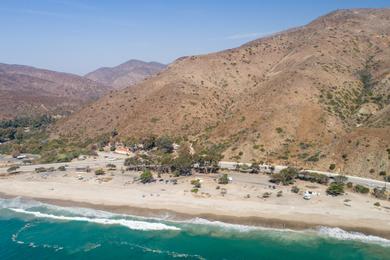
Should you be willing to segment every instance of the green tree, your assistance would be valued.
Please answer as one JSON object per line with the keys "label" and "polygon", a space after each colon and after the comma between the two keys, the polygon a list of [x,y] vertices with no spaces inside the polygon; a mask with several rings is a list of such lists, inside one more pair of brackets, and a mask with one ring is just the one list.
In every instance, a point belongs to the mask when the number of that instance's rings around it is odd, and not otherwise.
{"label": "green tree", "polygon": [[271,175],[271,177],[270,181],[277,184],[282,183],[283,185],[287,185],[292,184],[295,182],[295,179],[298,175],[298,171],[297,169],[292,167],[289,167],[282,170],[278,173],[275,173]]}
{"label": "green tree", "polygon": [[354,187],[354,191],[359,193],[366,194],[370,192],[370,189],[362,185],[358,184]]}
{"label": "green tree", "polygon": [[218,180],[218,184],[227,184],[229,183],[229,179],[228,174],[223,174]]}
{"label": "green tree", "polygon": [[141,144],[142,144],[144,149],[146,150],[150,150],[154,148],[156,145],[156,137],[154,136],[150,136],[148,137],[147,137],[142,140],[141,139]]}
{"label": "green tree", "polygon": [[182,145],[178,151],[178,157],[173,160],[172,165],[173,170],[175,171],[177,175],[185,176],[190,175],[191,175],[192,166],[194,162],[193,157],[190,152],[190,149],[188,145]]}
{"label": "green tree", "polygon": [[205,148],[198,153],[195,159],[195,161],[202,167],[206,167],[206,171],[208,167],[218,168],[219,163],[222,159],[223,157],[222,152],[224,148],[223,145],[217,145],[215,144],[211,146],[206,148]]}
{"label": "green tree", "polygon": [[191,180],[191,185],[195,186],[193,187],[195,188],[199,188],[197,189],[201,188],[201,184],[199,179],[194,179],[196,180]]}
{"label": "green tree", "polygon": [[330,184],[326,191],[328,195],[336,196],[344,194],[344,183],[340,183],[334,182]]}
{"label": "green tree", "polygon": [[154,181],[153,175],[152,174],[150,170],[144,170],[141,174],[139,180],[144,184],[149,183],[153,181]]}
{"label": "green tree", "polygon": [[174,149],[173,144],[173,140],[170,138],[166,136],[163,136],[159,138],[155,141],[155,144],[162,152],[167,153],[172,153]]}

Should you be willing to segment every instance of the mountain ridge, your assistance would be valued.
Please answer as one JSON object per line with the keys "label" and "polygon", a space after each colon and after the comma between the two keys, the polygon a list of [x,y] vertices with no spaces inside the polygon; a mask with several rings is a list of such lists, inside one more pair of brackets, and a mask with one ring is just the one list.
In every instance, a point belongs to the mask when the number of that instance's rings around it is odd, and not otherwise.
{"label": "mountain ridge", "polygon": [[336,164],[336,169],[350,174],[373,177],[379,172],[390,168],[387,150],[390,146],[390,69],[390,9],[353,9],[336,11],[320,17],[306,25],[252,41],[239,47],[209,54],[179,58],[161,73],[136,85],[106,96],[70,117],[59,122],[53,129],[54,133],[65,136],[96,137],[115,129],[121,138],[140,138],[150,135],[171,135],[184,137],[204,144],[217,143],[225,145],[225,160],[249,161],[253,160],[327,169],[330,164]]}
{"label": "mountain ridge", "polygon": [[39,114],[66,115],[78,109],[83,105],[102,96],[104,94],[110,91],[110,88],[101,84],[74,74],[59,72],[22,65],[0,63],[0,91],[1,95],[0,102],[0,107],[4,108],[0,113],[0,119],[8,119],[20,116],[34,116]]}
{"label": "mountain ridge", "polygon": [[115,89],[121,89],[140,82],[146,78],[154,75],[165,69],[166,65],[156,62],[146,62],[136,59],[132,59],[119,65],[111,67],[102,67],[95,70],[89,73],[84,76],[85,77],[103,84],[112,86]]}

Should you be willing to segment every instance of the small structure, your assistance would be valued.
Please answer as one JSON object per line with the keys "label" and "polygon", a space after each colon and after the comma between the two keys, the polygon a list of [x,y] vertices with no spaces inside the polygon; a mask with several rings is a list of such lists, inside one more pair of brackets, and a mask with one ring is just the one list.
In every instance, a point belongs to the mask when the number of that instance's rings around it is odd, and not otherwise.
{"label": "small structure", "polygon": [[131,153],[130,149],[124,146],[116,146],[116,148],[114,152],[118,154],[128,155],[132,154]]}

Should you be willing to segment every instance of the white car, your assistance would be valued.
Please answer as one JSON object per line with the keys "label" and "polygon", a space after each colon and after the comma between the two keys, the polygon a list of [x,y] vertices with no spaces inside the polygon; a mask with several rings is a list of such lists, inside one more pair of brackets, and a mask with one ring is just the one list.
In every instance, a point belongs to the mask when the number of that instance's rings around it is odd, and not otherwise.
{"label": "white car", "polygon": [[304,199],[309,200],[313,197],[311,196],[315,196],[319,194],[316,192],[309,191],[305,191],[304,195],[303,196]]}

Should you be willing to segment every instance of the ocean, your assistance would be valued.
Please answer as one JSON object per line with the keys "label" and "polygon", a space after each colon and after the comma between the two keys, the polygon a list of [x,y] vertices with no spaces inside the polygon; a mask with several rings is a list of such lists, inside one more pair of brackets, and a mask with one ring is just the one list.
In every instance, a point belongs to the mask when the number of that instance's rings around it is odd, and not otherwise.
{"label": "ocean", "polygon": [[341,229],[321,227],[303,231],[273,229],[230,224],[197,218],[180,221],[176,221],[165,218],[157,219],[110,213],[98,210],[83,208],[62,207],[19,198],[12,199],[0,199],[0,259],[143,259],[300,259],[390,259],[390,241],[383,238],[352,232],[347,232]]}

